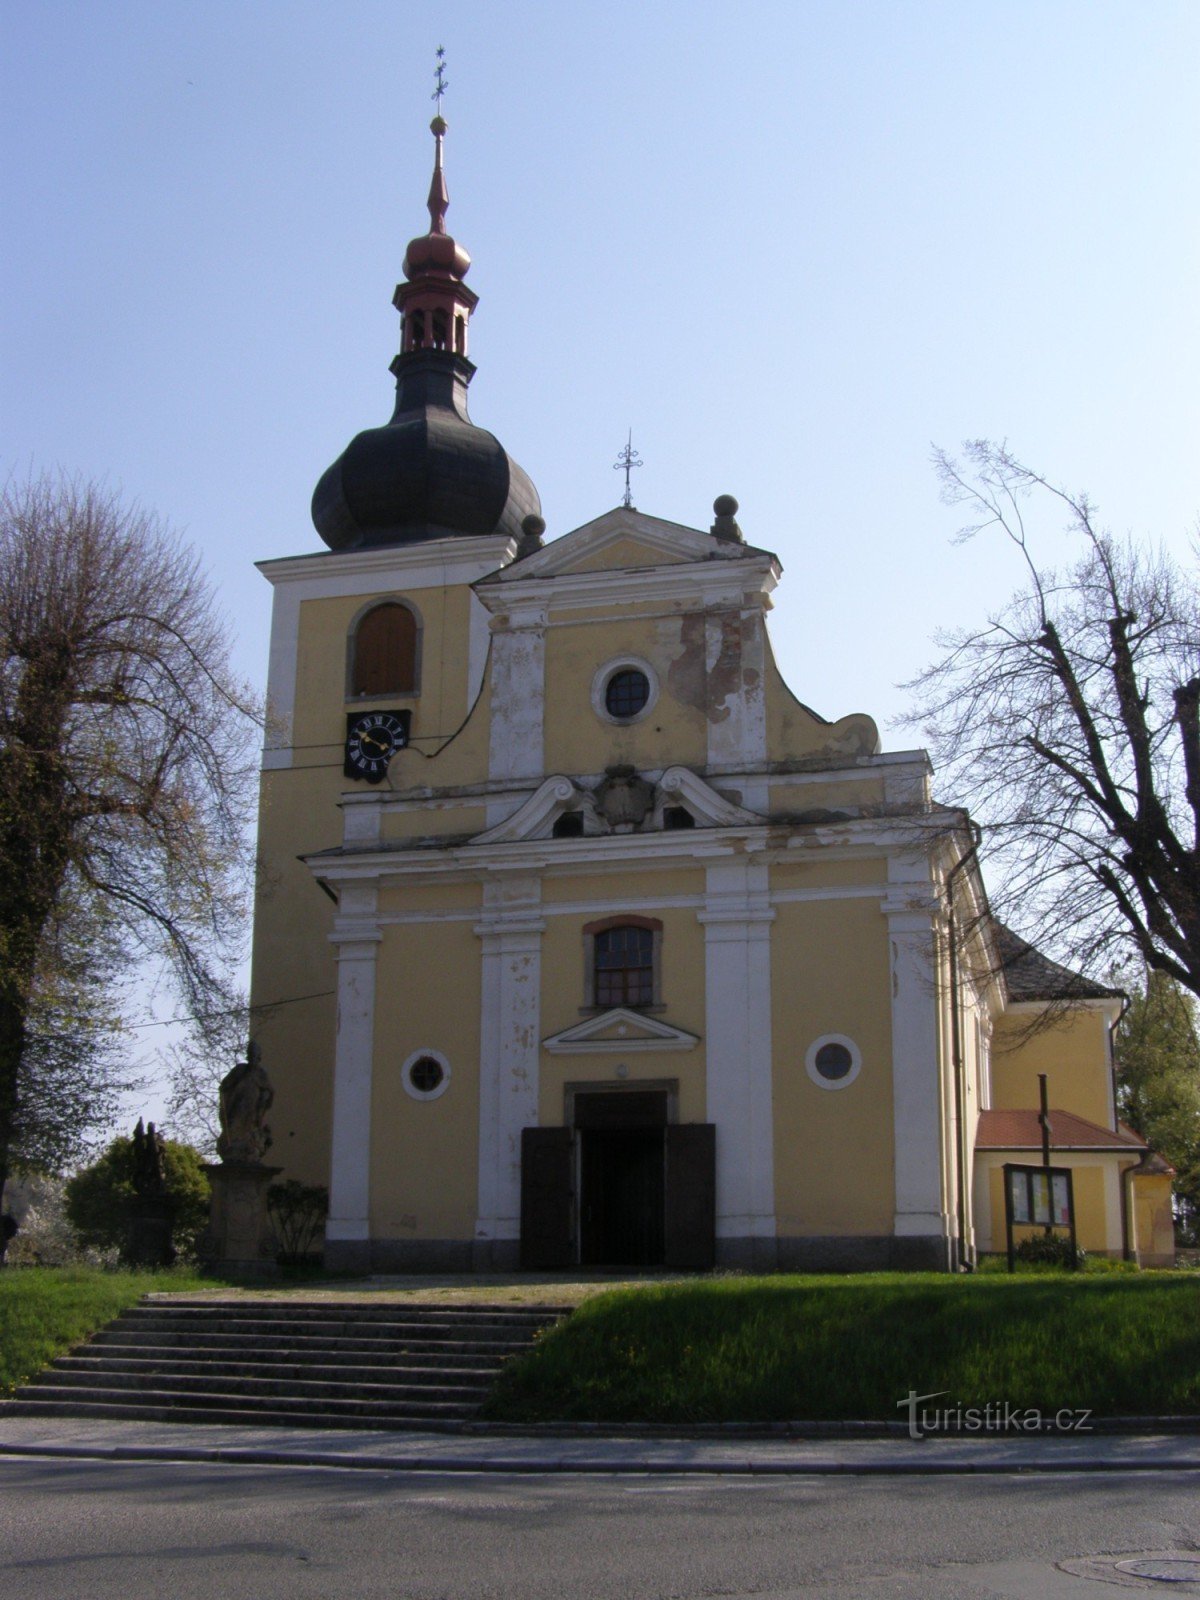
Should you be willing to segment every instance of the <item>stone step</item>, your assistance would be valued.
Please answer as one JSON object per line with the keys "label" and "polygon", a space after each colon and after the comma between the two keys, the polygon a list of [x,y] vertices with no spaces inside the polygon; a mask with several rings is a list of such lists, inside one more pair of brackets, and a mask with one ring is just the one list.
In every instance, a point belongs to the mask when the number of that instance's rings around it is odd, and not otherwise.
{"label": "stone step", "polygon": [[247,1427],[270,1426],[315,1429],[376,1429],[397,1432],[412,1431],[426,1433],[458,1431],[471,1417],[410,1417],[403,1415],[383,1417],[351,1417],[319,1411],[297,1412],[287,1406],[246,1411],[233,1408],[217,1408],[200,1401],[176,1405],[146,1404],[141,1397],[131,1396],[116,1402],[73,1398],[67,1403],[50,1400],[16,1398],[0,1402],[0,1415],[85,1418],[190,1424],[216,1424]]}
{"label": "stone step", "polygon": [[416,1323],[454,1321],[525,1327],[538,1326],[567,1314],[570,1307],[514,1307],[477,1304],[421,1304],[389,1302],[335,1301],[300,1302],[264,1299],[242,1299],[226,1301],[173,1297],[161,1299],[147,1298],[123,1314],[134,1317],[182,1315],[224,1322],[247,1318],[258,1321],[276,1319],[292,1321],[335,1319],[344,1314],[359,1323],[375,1321]]}
{"label": "stone step", "polygon": [[401,1377],[392,1383],[375,1380],[294,1378],[283,1376],[238,1376],[218,1368],[202,1374],[102,1372],[65,1370],[54,1366],[32,1377],[30,1387],[58,1390],[167,1391],[181,1394],[267,1396],[285,1396],[289,1399],[321,1398],[341,1402],[413,1403],[417,1405],[463,1404],[478,1405],[489,1390],[489,1380],[438,1385],[414,1384]]}
{"label": "stone step", "polygon": [[117,1346],[133,1349],[148,1348],[184,1348],[233,1354],[280,1347],[281,1338],[292,1351],[319,1354],[352,1354],[363,1359],[393,1359],[409,1354],[426,1356],[430,1359],[503,1359],[528,1349],[532,1340],[451,1340],[393,1339],[383,1336],[336,1336],[272,1327],[269,1334],[208,1332],[196,1333],[178,1329],[143,1330],[114,1323],[96,1332],[84,1348],[89,1350]]}
{"label": "stone step", "polygon": [[423,1348],[395,1350],[365,1349],[348,1341],[345,1346],[332,1349],[311,1348],[290,1343],[267,1346],[254,1342],[232,1348],[200,1346],[190,1341],[176,1343],[126,1342],[94,1339],[59,1360],[119,1366],[123,1363],[141,1365],[185,1362],[208,1369],[217,1364],[230,1371],[239,1367],[289,1366],[299,1370],[309,1368],[341,1368],[399,1370],[427,1369],[442,1372],[473,1371],[494,1376],[505,1362],[508,1351],[491,1354],[469,1351],[448,1352]]}
{"label": "stone step", "polygon": [[74,1354],[55,1359],[49,1372],[71,1375],[71,1379],[105,1381],[108,1375],[205,1379],[219,1385],[232,1378],[269,1379],[294,1383],[311,1382],[336,1383],[346,1386],[378,1384],[444,1388],[448,1386],[487,1390],[493,1384],[499,1365],[490,1368],[334,1363],[300,1363],[287,1359],[214,1363],[184,1358],[135,1358]]}
{"label": "stone step", "polygon": [[258,1301],[239,1304],[233,1316],[228,1302],[165,1305],[149,1299],[126,1313],[23,1386],[12,1400],[0,1403],[0,1413],[159,1420],[255,1423],[313,1427],[452,1428],[477,1416],[503,1362],[528,1349],[539,1332],[558,1318],[551,1308],[517,1315],[483,1306],[469,1308],[476,1316],[447,1316],[440,1306],[414,1318],[408,1309],[344,1303],[332,1316],[328,1304],[283,1305]]}
{"label": "stone step", "polygon": [[352,1319],[299,1319],[293,1323],[278,1318],[258,1320],[248,1318],[224,1320],[210,1319],[191,1321],[184,1318],[124,1313],[113,1325],[124,1330],[159,1332],[183,1331],[200,1333],[212,1329],[223,1332],[249,1333],[263,1338],[276,1336],[282,1326],[297,1334],[323,1334],[327,1336],[417,1340],[434,1337],[472,1343],[481,1339],[520,1344],[532,1337],[540,1324],[522,1328],[453,1322],[425,1323],[373,1321],[364,1325]]}
{"label": "stone step", "polygon": [[18,1399],[45,1403],[58,1402],[63,1414],[78,1405],[121,1405],[127,1398],[136,1405],[170,1406],[173,1411],[197,1411],[210,1406],[252,1414],[270,1410],[279,1416],[290,1416],[301,1423],[311,1411],[347,1419],[343,1426],[356,1427],[359,1418],[375,1418],[385,1423],[391,1418],[441,1418],[468,1419],[478,1413],[478,1398],[467,1400],[425,1400],[421,1398],[329,1395],[295,1395],[291,1398],[233,1390],[229,1393],[170,1388],[129,1390],[100,1383],[92,1387],[74,1387],[63,1384],[31,1384],[18,1390]]}

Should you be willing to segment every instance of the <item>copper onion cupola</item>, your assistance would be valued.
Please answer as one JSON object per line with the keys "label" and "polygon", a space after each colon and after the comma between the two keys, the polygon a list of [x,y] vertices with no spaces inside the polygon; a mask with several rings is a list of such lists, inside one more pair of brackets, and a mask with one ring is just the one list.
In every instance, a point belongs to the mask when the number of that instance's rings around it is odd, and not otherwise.
{"label": "copper onion cupola", "polygon": [[324,543],[337,550],[406,544],[447,537],[501,534],[520,539],[523,519],[540,513],[540,501],[533,483],[492,434],[472,424],[467,411],[467,389],[476,369],[467,358],[469,320],[479,297],[464,283],[471,257],[446,231],[445,217],[449,202],[443,167],[443,142],[447,125],[439,114],[430,124],[435,140],[435,161],[428,201],[430,231],[409,243],[393,302],[401,316],[400,352],[390,365],[397,385],[395,410],[389,424],[359,433],[320,479],[311,502],[313,521]]}

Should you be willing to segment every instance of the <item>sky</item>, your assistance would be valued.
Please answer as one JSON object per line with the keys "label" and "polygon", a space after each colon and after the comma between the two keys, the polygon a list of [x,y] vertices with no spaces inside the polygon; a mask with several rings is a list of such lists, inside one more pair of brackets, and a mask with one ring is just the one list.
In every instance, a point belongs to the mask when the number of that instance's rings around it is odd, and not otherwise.
{"label": "sky", "polygon": [[[914,745],[902,685],[934,656],[936,630],[980,620],[1021,582],[1015,554],[996,540],[951,544],[961,514],[940,504],[930,448],[990,436],[1069,489],[1088,490],[1111,527],[1190,555],[1200,507],[1200,319],[1200,6],[1193,0],[746,0],[732,1],[391,0],[5,0],[0,9],[0,195],[7,239],[0,279],[0,473],[56,468],[98,478],[162,514],[200,549],[230,621],[240,673],[264,686],[271,596],[253,561],[321,549],[308,512],[315,481],[355,433],[390,416],[398,322],[390,300],[408,239],[426,230],[434,50],[446,46],[448,227],[472,255],[472,420],[495,433],[538,485],[551,539],[618,504],[624,483],[612,466],[632,428],[634,503],[646,513],[707,528],[715,495],[736,494],[745,537],[781,557],[771,637],[797,696],[828,717],[871,712],[890,750]],[[1071,554],[1053,518],[1037,534],[1048,565]]]}

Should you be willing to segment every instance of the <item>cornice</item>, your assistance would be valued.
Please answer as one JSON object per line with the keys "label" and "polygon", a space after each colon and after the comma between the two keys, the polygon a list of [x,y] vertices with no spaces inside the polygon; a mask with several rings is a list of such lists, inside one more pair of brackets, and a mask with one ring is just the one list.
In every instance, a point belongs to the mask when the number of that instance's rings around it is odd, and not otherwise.
{"label": "cornice", "polygon": [[385,587],[394,586],[390,580],[426,587],[433,583],[473,582],[512,559],[516,542],[502,534],[477,538],[455,537],[415,544],[322,552],[257,561],[257,569],[275,586],[298,583],[317,589],[351,577],[383,578]]}

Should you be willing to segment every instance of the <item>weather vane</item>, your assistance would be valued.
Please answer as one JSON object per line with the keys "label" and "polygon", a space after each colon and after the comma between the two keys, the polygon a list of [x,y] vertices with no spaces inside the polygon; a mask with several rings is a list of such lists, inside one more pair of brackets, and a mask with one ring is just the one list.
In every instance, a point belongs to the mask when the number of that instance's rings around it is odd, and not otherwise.
{"label": "weather vane", "polygon": [[614,470],[624,471],[625,477],[625,492],[622,504],[629,509],[633,506],[630,481],[630,473],[633,468],[640,467],[644,464],[632,447],[632,436],[630,428],[626,446],[619,455],[617,460],[613,465]]}
{"label": "weather vane", "polygon": [[446,53],[444,47],[439,46],[436,51],[435,88],[431,98],[435,100],[437,113],[440,117],[442,107],[441,103],[443,95],[449,86],[445,76],[445,61]]}

